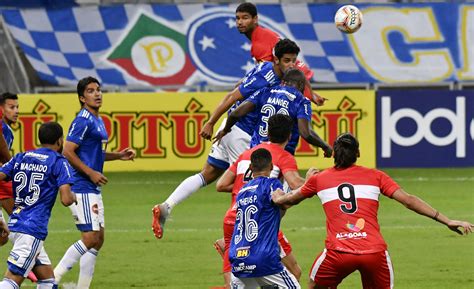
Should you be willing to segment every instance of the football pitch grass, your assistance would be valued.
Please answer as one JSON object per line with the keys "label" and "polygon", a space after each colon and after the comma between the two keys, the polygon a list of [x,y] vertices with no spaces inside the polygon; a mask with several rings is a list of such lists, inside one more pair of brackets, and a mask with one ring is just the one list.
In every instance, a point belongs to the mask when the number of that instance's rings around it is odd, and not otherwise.
{"label": "football pitch grass", "polygon": [[[221,259],[212,246],[213,241],[222,236],[222,218],[230,202],[230,194],[217,193],[213,184],[201,190],[175,208],[165,228],[164,239],[156,240],[151,231],[151,209],[154,204],[164,201],[180,181],[193,173],[134,172],[130,173],[108,173],[109,183],[102,189],[105,206],[106,230],[105,244],[99,255],[91,288],[121,289],[126,288],[207,288],[215,286],[222,286]],[[470,289],[474,288],[474,235],[460,236],[450,231],[444,226],[406,209],[397,202],[382,196],[380,200],[379,219],[382,232],[388,244],[395,272],[395,288],[426,289]],[[451,218],[464,219],[474,222],[474,168],[462,169],[395,169],[385,170],[408,192],[419,196]],[[282,229],[292,244],[294,253],[303,271],[301,285],[306,288],[308,272],[315,257],[324,248],[325,220],[319,199],[314,197],[289,210],[282,221]],[[45,247],[54,265],[58,262],[67,248],[80,237],[68,209],[63,207],[58,201],[53,211]],[[361,288],[360,275],[356,272],[344,280],[339,289]],[[11,248],[11,243],[0,248],[0,271],[5,272],[7,254]],[[64,277],[61,283],[77,283],[77,266]],[[34,287],[29,281],[24,281],[24,287]]]}

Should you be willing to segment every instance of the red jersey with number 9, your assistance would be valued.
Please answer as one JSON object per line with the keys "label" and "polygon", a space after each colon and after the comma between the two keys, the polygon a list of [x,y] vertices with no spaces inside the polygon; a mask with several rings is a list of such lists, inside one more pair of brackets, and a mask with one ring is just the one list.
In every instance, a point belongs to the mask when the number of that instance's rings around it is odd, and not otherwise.
{"label": "red jersey with number 9", "polygon": [[354,165],[345,169],[337,169],[333,167],[311,177],[301,188],[301,193],[306,197],[318,196],[322,203],[326,216],[326,227],[327,231],[326,244],[327,249],[357,254],[368,254],[387,250],[387,246],[381,234],[377,216],[378,212],[380,194],[390,197],[400,188],[398,184],[382,171],[367,168],[360,166]]}

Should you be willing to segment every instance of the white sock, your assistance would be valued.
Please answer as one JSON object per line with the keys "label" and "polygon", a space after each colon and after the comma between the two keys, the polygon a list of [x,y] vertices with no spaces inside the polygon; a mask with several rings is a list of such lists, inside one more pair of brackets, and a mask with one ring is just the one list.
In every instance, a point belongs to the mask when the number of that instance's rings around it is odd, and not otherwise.
{"label": "white sock", "polygon": [[81,239],[70,246],[57,266],[55,267],[54,271],[55,281],[58,285],[60,281],[64,274],[68,272],[79,260],[88,250]]}
{"label": "white sock", "polygon": [[90,286],[94,272],[98,252],[96,249],[92,248],[85,254],[81,257],[80,262],[80,270],[78,282],[76,289],[88,289]]}
{"label": "white sock", "polygon": [[18,284],[12,280],[7,278],[4,278],[2,282],[0,282],[0,289],[18,289],[20,288]]}
{"label": "white sock", "polygon": [[36,289],[52,289],[57,288],[57,286],[54,278],[52,278],[48,279],[38,280]]}
{"label": "white sock", "polygon": [[181,182],[179,186],[175,189],[165,202],[169,208],[169,212],[175,206],[184,200],[197,191],[202,187],[206,185],[204,178],[201,173],[199,173],[189,177]]}

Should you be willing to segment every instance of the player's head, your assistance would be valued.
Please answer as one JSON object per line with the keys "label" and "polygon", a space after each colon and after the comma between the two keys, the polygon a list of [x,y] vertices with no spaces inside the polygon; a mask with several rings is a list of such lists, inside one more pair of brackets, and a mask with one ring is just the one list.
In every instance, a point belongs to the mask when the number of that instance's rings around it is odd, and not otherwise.
{"label": "player's head", "polygon": [[11,123],[16,123],[18,118],[19,112],[19,107],[18,96],[15,94],[7,92],[6,92],[0,95],[0,104],[3,110],[3,120],[9,125],[13,124]]}
{"label": "player's head", "polygon": [[267,150],[263,148],[259,148],[252,153],[250,158],[251,162],[250,167],[254,176],[257,175],[265,175],[269,176],[273,167],[272,162],[272,158],[271,153]]}
{"label": "player's head", "polygon": [[81,107],[85,105],[94,108],[99,108],[102,104],[102,95],[100,86],[100,82],[95,78],[90,76],[82,79],[78,81],[77,88],[77,92],[79,100]]}
{"label": "player's head", "polygon": [[246,2],[248,3],[243,3],[239,5],[236,9],[236,25],[239,32],[243,34],[253,31],[258,24],[258,19],[257,10],[256,6],[252,3]]}
{"label": "player's head", "polygon": [[281,114],[275,114],[269,118],[268,123],[268,138],[271,143],[281,144],[289,141],[291,133],[293,126],[293,121],[291,117],[287,115]]}
{"label": "player's head", "polygon": [[284,74],[282,78],[282,81],[284,85],[294,87],[303,93],[305,88],[306,80],[305,76],[303,72],[295,68],[289,68]]}
{"label": "player's head", "polygon": [[293,68],[296,62],[300,49],[297,44],[293,41],[289,39],[280,39],[276,44],[274,48],[274,56],[275,54],[274,60],[275,64],[277,64],[283,73],[290,68]]}
{"label": "player's head", "polygon": [[38,136],[41,145],[46,146],[44,145],[54,146],[56,150],[60,152],[62,151],[63,139],[63,130],[60,124],[56,122],[46,122],[41,125],[39,129]]}
{"label": "player's head", "polygon": [[359,143],[357,139],[350,133],[344,133],[339,135],[335,141],[333,146],[334,150],[334,162],[336,168],[345,168],[349,167],[355,163],[360,154],[359,151]]}

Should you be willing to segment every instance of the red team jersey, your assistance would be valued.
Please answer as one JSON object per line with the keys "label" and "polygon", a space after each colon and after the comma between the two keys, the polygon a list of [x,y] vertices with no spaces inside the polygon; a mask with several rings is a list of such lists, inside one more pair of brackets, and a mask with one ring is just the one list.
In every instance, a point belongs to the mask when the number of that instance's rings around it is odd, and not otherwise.
{"label": "red team jersey", "polygon": [[[268,61],[269,62],[273,61],[273,49],[275,45],[280,39],[279,35],[270,29],[264,28],[260,26],[256,26],[252,33],[251,38],[251,56],[258,62]],[[296,64],[296,68],[302,71],[307,79],[310,81],[314,74],[304,62],[297,60]],[[308,99],[312,99],[310,89],[306,86],[304,94]]]}
{"label": "red team jersey", "polygon": [[270,177],[281,178],[283,174],[289,171],[296,171],[298,170],[295,158],[293,156],[278,145],[269,142],[265,143],[262,143],[251,149],[244,152],[228,169],[235,174],[235,178],[232,193],[232,198],[231,205],[226,214],[224,221],[227,224],[235,224],[236,211],[235,210],[235,201],[238,193],[245,183],[249,181],[251,176],[249,168],[250,164],[250,155],[256,150],[260,148],[266,149],[271,153],[272,157],[273,169]]}
{"label": "red team jersey", "polygon": [[380,194],[390,197],[400,186],[387,175],[379,170],[354,165],[346,169],[342,170],[334,168],[328,169],[311,177],[301,188],[301,193],[306,197],[311,197],[317,194],[321,201],[326,215],[327,238],[326,238],[326,249],[358,254],[369,254],[386,250],[387,246],[380,232],[377,216]]}

